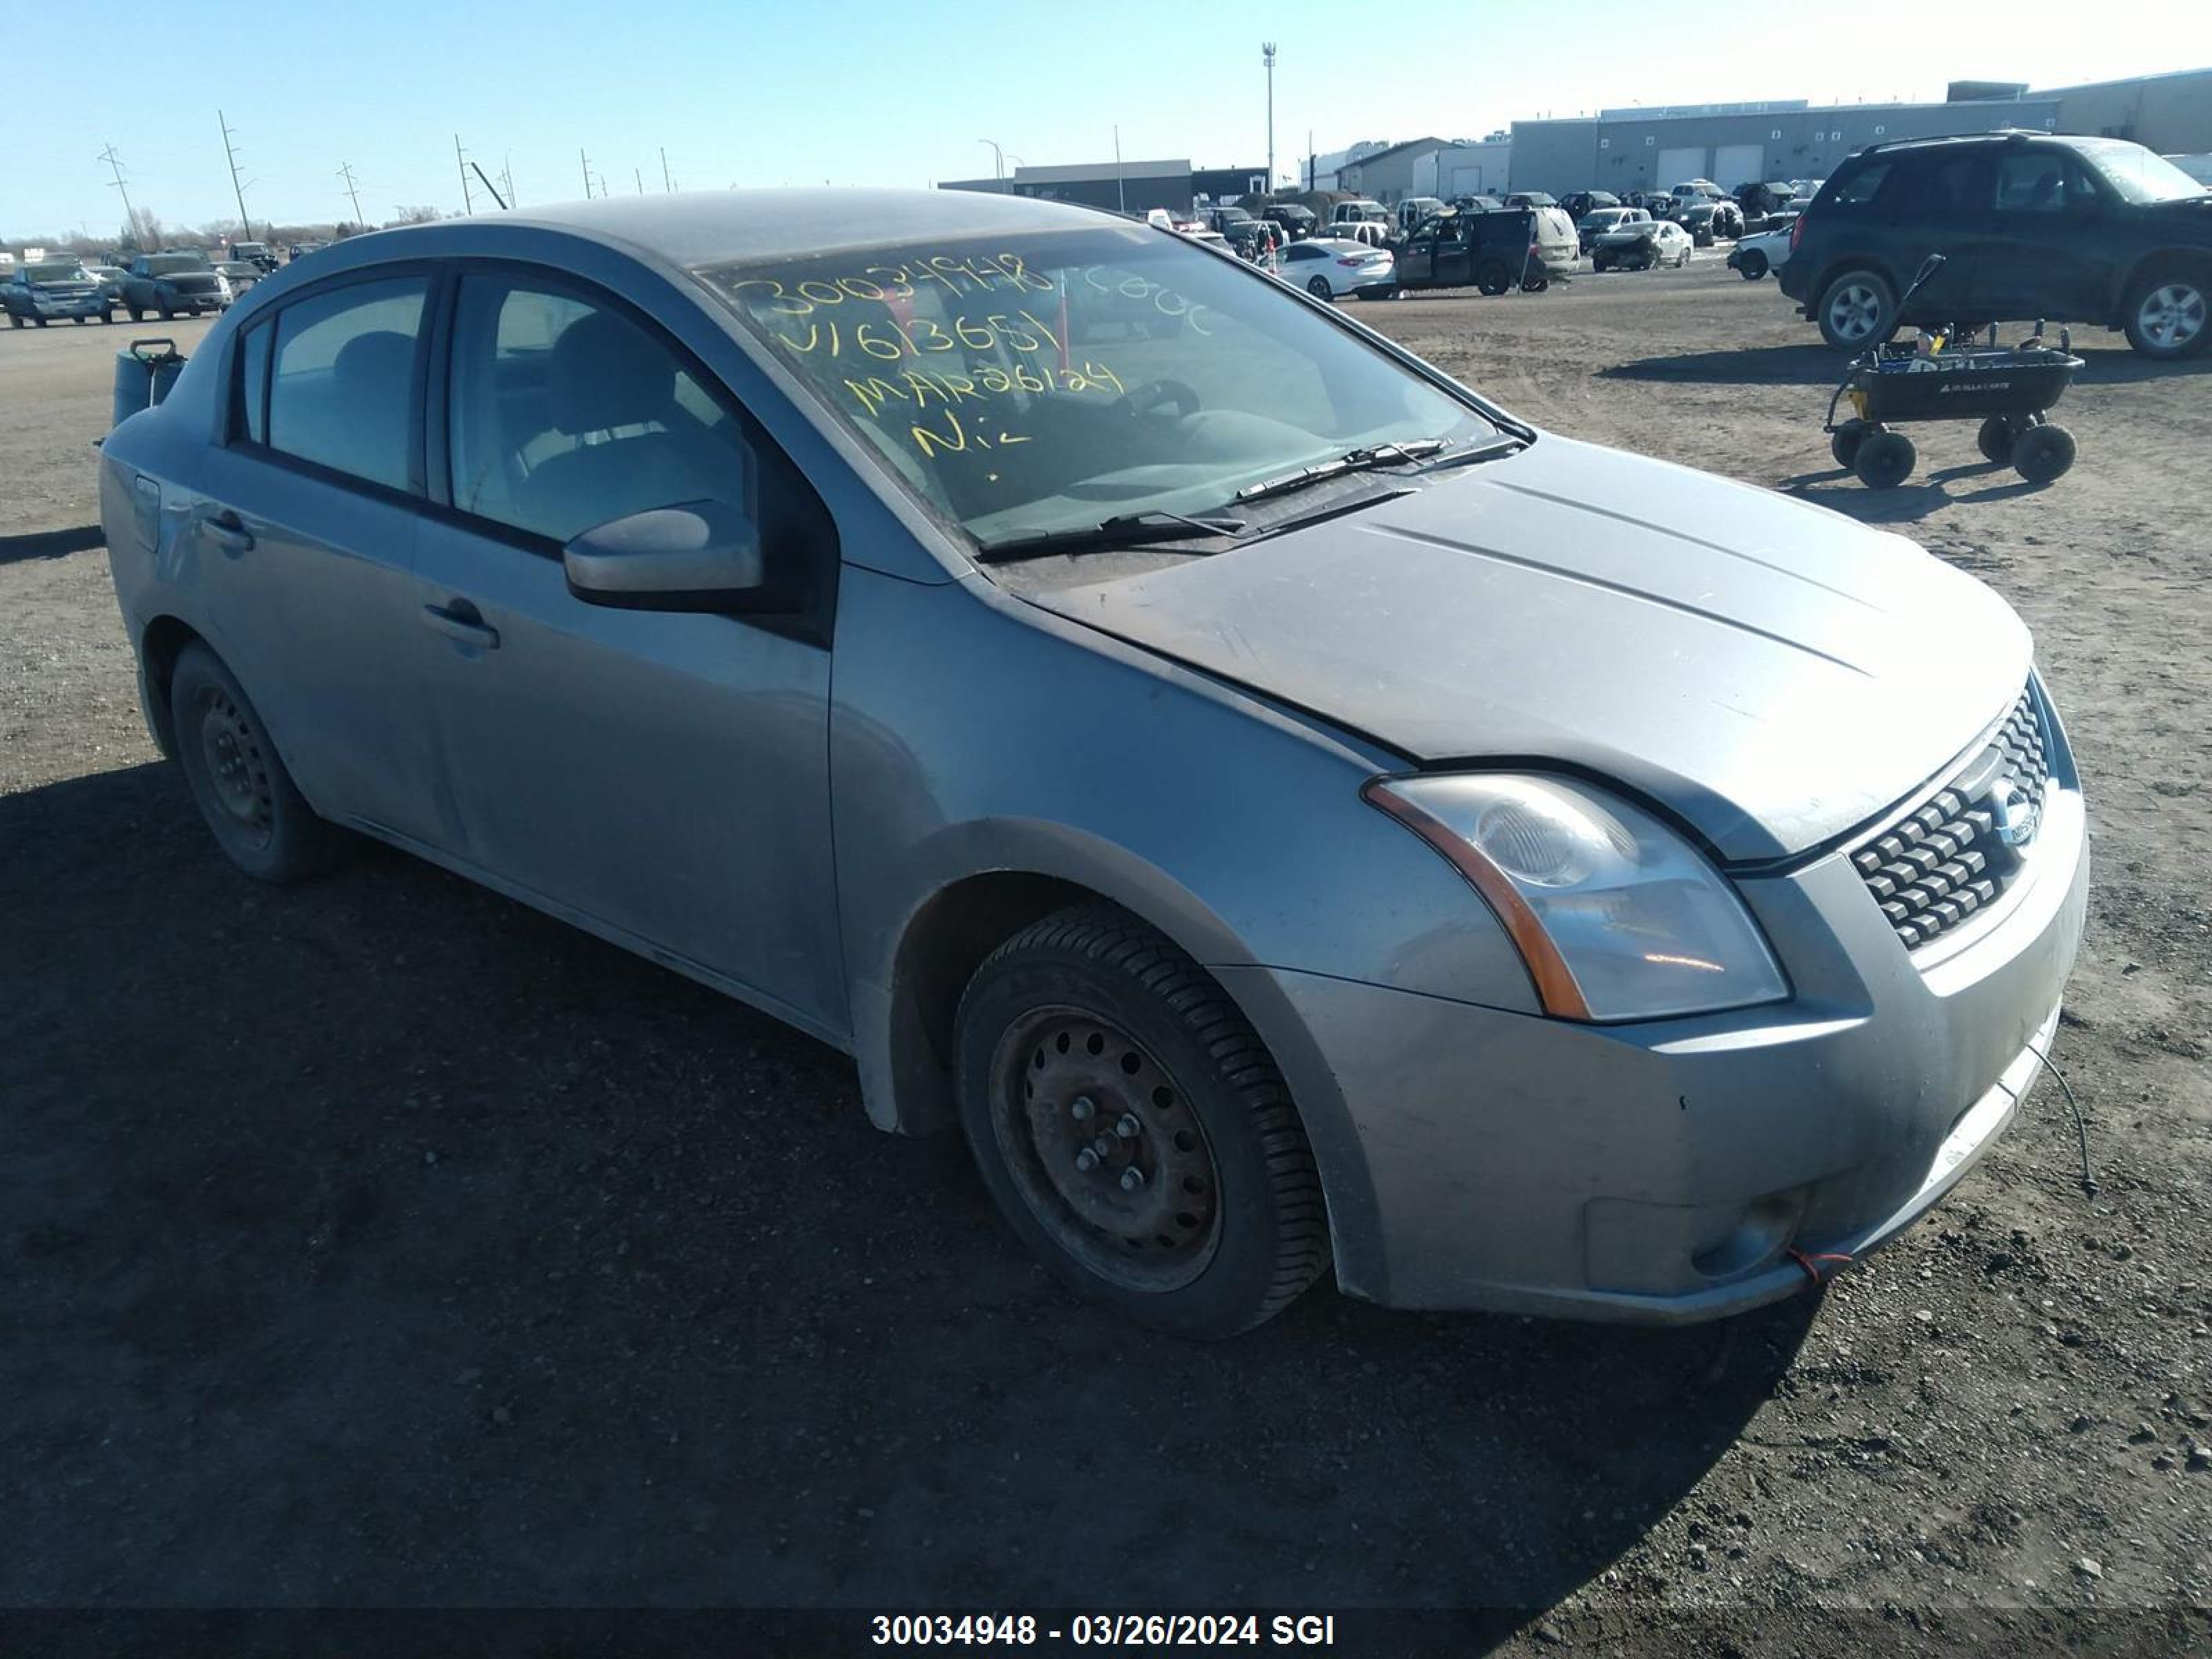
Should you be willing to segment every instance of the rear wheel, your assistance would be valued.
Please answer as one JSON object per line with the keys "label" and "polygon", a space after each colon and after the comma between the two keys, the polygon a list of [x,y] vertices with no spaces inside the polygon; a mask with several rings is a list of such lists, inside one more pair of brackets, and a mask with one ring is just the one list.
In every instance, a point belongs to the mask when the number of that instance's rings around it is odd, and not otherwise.
{"label": "rear wheel", "polygon": [[1832,455],[1840,467],[1849,470],[1854,467],[1859,449],[1868,433],[1864,422],[1851,421],[1838,426],[1831,435]]}
{"label": "rear wheel", "polygon": [[1852,469],[1865,486],[1878,489],[1893,488],[1903,483],[1917,464],[1917,450],[1902,433],[1879,431],[1867,434],[1858,447]]}
{"label": "rear wheel", "polygon": [[1313,1282],[1330,1260],[1325,1210],[1315,1161],[1282,1079],[1242,1014],[1206,972],[1164,937],[1114,909],[1079,908],[1048,917],[1008,939],[979,969],[961,1001],[956,1035],[957,1085],[964,1129],[988,1188],[1018,1234],[1063,1283],[1145,1322],[1188,1337],[1226,1338],[1270,1318]]}
{"label": "rear wheel", "polygon": [[241,871],[261,880],[281,884],[301,880],[326,867],[340,845],[339,831],[315,814],[295,785],[250,700],[225,665],[204,646],[193,645],[181,652],[171,676],[170,702],[177,752],[193,799],[220,848]]}
{"label": "rear wheel", "polygon": [[2023,479],[2032,483],[2047,483],[2063,475],[2074,463],[2076,453],[2075,441],[2066,428],[2050,424],[2037,424],[2019,434],[2009,455],[2014,469]]}
{"label": "rear wheel", "polygon": [[127,307],[131,320],[135,323],[143,322],[144,315],[143,310],[140,307],[134,305]]}
{"label": "rear wheel", "polygon": [[1505,293],[1511,285],[1510,274],[1501,260],[1490,259],[1480,265],[1474,273],[1476,284],[1480,292],[1486,295],[1494,296]]}
{"label": "rear wheel", "polygon": [[1842,349],[1862,349],[1887,333],[1894,319],[1897,297],[1886,279],[1872,270],[1857,270],[1844,272],[1828,283],[1815,307],[1815,316],[1824,337],[1831,346]]}
{"label": "rear wheel", "polygon": [[2190,356],[2212,340],[2212,315],[2208,315],[2208,283],[2201,275],[2168,271],[2156,274],[2137,284],[2124,307],[2124,332],[2132,349],[2154,360],[2172,360]]}
{"label": "rear wheel", "polygon": [[9,319],[11,328],[21,329],[26,325],[24,319],[20,314],[10,311],[9,314]]}
{"label": "rear wheel", "polygon": [[1745,280],[1754,281],[1763,278],[1768,272],[1769,265],[1766,255],[1759,250],[1749,250],[1742,253],[1739,261],[1740,273]]}
{"label": "rear wheel", "polygon": [[1992,416],[1984,419],[1978,430],[1976,445],[1984,457],[1993,463],[2003,464],[2010,462],[2015,442],[2023,428],[2013,416]]}

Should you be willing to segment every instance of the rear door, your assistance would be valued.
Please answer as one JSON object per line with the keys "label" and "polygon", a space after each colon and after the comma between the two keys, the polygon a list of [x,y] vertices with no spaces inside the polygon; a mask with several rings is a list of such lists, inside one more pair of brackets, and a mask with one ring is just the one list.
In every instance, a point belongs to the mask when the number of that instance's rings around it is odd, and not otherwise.
{"label": "rear door", "polygon": [[[433,488],[444,504],[421,538],[413,653],[432,700],[469,863],[527,896],[626,936],[665,959],[737,981],[801,1022],[836,1030],[846,1022],[829,818],[827,715],[837,541],[825,507],[794,466],[667,329],[600,290],[540,268],[485,265],[466,270],[452,301],[451,348],[432,408]],[[759,526],[780,609],[760,617],[615,609],[585,604],[568,592],[560,552],[567,538],[627,514],[706,498],[744,507]]]}
{"label": "rear door", "polygon": [[300,295],[235,337],[228,362],[231,405],[226,441],[208,451],[188,533],[218,651],[253,700],[304,795],[325,816],[360,821],[434,845],[442,844],[435,756],[414,670],[412,565],[422,496],[422,399],[428,273],[382,267]]}

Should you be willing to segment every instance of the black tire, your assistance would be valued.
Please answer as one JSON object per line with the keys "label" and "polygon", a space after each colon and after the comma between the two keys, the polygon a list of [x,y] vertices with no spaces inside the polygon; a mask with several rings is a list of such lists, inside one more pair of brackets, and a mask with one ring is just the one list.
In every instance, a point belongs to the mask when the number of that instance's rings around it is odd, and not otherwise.
{"label": "black tire", "polygon": [[1849,421],[1838,426],[1831,435],[1831,452],[1838,465],[1847,471],[1854,468],[1859,449],[1867,434],[1867,428],[1863,423],[1856,421]]}
{"label": "black tire", "polygon": [[1610,270],[1610,262],[1593,253],[1592,258],[1592,267],[1593,274],[1601,274]]}
{"label": "black tire", "polygon": [[164,321],[173,320],[176,313],[173,308],[165,306],[160,308],[160,315]]}
{"label": "black tire", "polygon": [[11,311],[9,314],[9,319],[11,328],[21,329],[26,325],[21,315]]}
{"label": "black tire", "polygon": [[36,327],[45,330],[49,325],[49,319],[40,316],[33,319]]}
{"label": "black tire", "polygon": [[2021,432],[2011,450],[2010,459],[2014,469],[2024,480],[2037,484],[2051,483],[2069,471],[2075,460],[2076,447],[2071,433],[2062,426],[2039,423]]}
{"label": "black tire", "polygon": [[1474,273],[1477,288],[1485,295],[1494,296],[1504,294],[1512,285],[1510,274],[1501,260],[1491,259],[1484,262]]}
{"label": "black tire", "polygon": [[100,314],[100,320],[103,325],[111,325],[115,321],[113,307],[110,307],[103,309]]}
{"label": "black tire", "polygon": [[1328,278],[1317,275],[1306,284],[1309,293],[1325,301],[1333,301],[1334,295],[1332,288]]}
{"label": "black tire", "polygon": [[1984,457],[1993,463],[2006,464],[2011,460],[2015,443],[2023,428],[2012,416],[1992,416],[1984,419],[1977,431],[1977,447]]}
{"label": "black tire", "polygon": [[1523,281],[1521,285],[1522,291],[1528,293],[1540,293],[1544,291],[1549,287],[1549,279],[1547,276],[1540,275]]}
{"label": "black tire", "polygon": [[1863,268],[1844,271],[1827,283],[1814,307],[1814,316],[1825,340],[1834,349],[1860,352],[1885,336],[1895,319],[1898,296],[1887,280],[1877,272]]}
{"label": "black tire", "polygon": [[2212,343],[2212,283],[2203,271],[2185,272],[2170,270],[2154,272],[2134,284],[2123,308],[2124,329],[2130,345],[2136,353],[2155,361],[2176,361],[2192,356]]}
{"label": "black tire", "polygon": [[143,322],[144,314],[143,310],[137,306],[131,306],[127,307],[132,323],[138,323]]}
{"label": "black tire", "polygon": [[1758,281],[1768,274],[1769,265],[1766,255],[1760,250],[1750,250],[1742,253],[1739,261],[1740,274],[1746,281]]}
{"label": "black tire", "polygon": [[180,653],[171,675],[169,694],[177,752],[195,803],[222,853],[244,872],[263,881],[282,884],[301,880],[326,868],[342,844],[340,831],[315,814],[296,787],[246,693],[218,658],[204,646],[191,645]]}
{"label": "black tire", "polygon": [[956,1076],[964,1129],[986,1185],[1016,1232],[1053,1273],[1074,1290],[1148,1325],[1188,1337],[1219,1340],[1268,1320],[1322,1275],[1331,1259],[1325,1206],[1313,1155],[1283,1080],[1251,1028],[1217,982],[1169,940],[1121,912],[1101,906],[1060,911],[1009,938],[979,968],[960,1002],[956,1034]]}
{"label": "black tire", "polygon": [[1908,438],[1898,432],[1881,431],[1867,434],[1858,447],[1852,469],[1863,484],[1871,489],[1884,489],[1898,486],[1909,477],[1917,463],[1917,451]]}

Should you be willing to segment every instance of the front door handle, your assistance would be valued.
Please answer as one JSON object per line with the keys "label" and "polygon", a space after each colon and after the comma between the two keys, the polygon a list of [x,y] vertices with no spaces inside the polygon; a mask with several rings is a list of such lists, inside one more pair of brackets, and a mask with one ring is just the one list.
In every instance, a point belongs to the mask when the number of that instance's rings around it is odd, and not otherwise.
{"label": "front door handle", "polygon": [[203,520],[206,534],[227,556],[236,558],[254,547],[254,538],[235,512],[226,509]]}
{"label": "front door handle", "polygon": [[483,650],[497,649],[501,640],[497,630],[484,622],[474,605],[470,601],[456,599],[445,605],[424,605],[424,619],[428,626],[460,642]]}

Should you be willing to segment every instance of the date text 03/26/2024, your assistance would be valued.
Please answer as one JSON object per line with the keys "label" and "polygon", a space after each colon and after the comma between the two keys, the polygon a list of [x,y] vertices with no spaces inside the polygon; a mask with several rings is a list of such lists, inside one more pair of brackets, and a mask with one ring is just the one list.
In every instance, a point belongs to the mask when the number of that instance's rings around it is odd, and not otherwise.
{"label": "date text 03/26/2024", "polygon": [[1314,1613],[1291,1615],[1114,1613],[1041,1620],[1033,1615],[873,1614],[871,1624],[874,1644],[887,1647],[1029,1647],[1041,1641],[1084,1647],[1331,1647],[1335,1641],[1335,1615]]}

